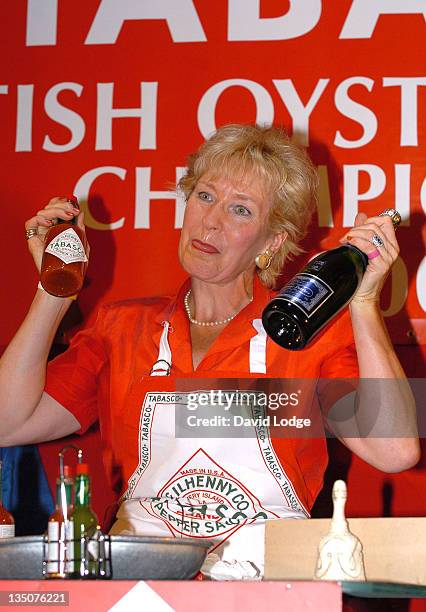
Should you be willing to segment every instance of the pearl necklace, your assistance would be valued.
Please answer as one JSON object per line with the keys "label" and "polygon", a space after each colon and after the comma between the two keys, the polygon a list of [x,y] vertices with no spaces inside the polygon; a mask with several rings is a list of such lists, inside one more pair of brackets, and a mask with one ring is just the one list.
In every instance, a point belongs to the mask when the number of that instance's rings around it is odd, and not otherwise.
{"label": "pearl necklace", "polygon": [[[184,305],[186,313],[190,322],[196,325],[203,326],[216,326],[225,324],[229,322],[235,318],[239,311],[235,313],[231,316],[225,319],[221,320],[212,321],[206,322],[197,320],[192,317],[190,308],[189,303],[189,298],[191,293],[191,289],[189,289],[184,298]],[[249,303],[253,302],[253,297],[250,297]]]}

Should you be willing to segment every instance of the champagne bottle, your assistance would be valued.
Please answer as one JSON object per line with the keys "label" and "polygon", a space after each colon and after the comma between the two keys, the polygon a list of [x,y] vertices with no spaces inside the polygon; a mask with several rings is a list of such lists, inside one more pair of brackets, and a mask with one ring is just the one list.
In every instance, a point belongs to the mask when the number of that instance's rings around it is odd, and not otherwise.
{"label": "champagne bottle", "polygon": [[98,521],[97,517],[91,506],[91,501],[90,478],[87,464],[82,463],[77,465],[76,473],[75,494],[75,502],[74,509],[71,516],[71,521],[73,526],[74,542],[74,548],[73,557],[74,561],[73,574],[74,577],[95,577],[96,573],[95,563],[89,553],[87,538],[91,538],[95,534]]}
{"label": "champagne bottle", "polygon": [[63,481],[59,476],[56,481],[56,503],[55,510],[49,518],[47,532],[48,539],[47,550],[47,569],[46,573],[48,578],[64,578],[71,571],[72,544],[73,536],[70,521],[72,506],[73,480],[71,476],[71,471],[69,465],[64,465],[64,476]]}
{"label": "champagne bottle", "polygon": [[6,509],[3,505],[2,498],[2,462],[0,459],[0,539],[5,538],[14,537],[15,533],[15,525],[13,516]]}
{"label": "champagne bottle", "polygon": [[[321,253],[309,261],[307,265],[288,282],[268,304],[262,314],[263,325],[268,335],[279,345],[290,350],[299,350],[304,348],[336,314],[348,304],[358,288],[368,264],[368,258],[361,250],[349,243],[337,248]],[[401,216],[390,208],[381,215],[390,215],[395,226],[399,224]]]}
{"label": "champagne bottle", "polygon": [[[78,293],[82,288],[88,261],[87,256],[87,241],[84,233],[76,224],[75,216],[71,221],[57,220],[57,224],[50,228],[45,237],[45,247],[41,267],[40,281],[44,289],[52,295],[60,297],[69,297]],[[74,196],[68,200],[78,208],[78,201]]]}

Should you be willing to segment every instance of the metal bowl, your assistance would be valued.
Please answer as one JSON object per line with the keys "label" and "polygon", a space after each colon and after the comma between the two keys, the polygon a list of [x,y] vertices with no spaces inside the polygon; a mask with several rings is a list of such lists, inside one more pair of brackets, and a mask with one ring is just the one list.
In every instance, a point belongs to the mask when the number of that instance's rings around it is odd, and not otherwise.
{"label": "metal bowl", "polygon": [[212,544],[203,540],[191,539],[164,538],[143,536],[111,536],[111,557],[112,575],[114,579],[129,580],[153,579],[166,580],[182,580],[189,579],[196,575],[200,569]]}
{"label": "metal bowl", "polygon": [[[151,537],[145,536],[107,536],[109,543],[112,578],[118,580],[185,580],[194,577],[201,568],[212,542],[188,538],[182,539]],[[43,578],[43,564],[44,540],[43,536],[25,536],[0,540],[0,579],[24,579],[38,580]]]}

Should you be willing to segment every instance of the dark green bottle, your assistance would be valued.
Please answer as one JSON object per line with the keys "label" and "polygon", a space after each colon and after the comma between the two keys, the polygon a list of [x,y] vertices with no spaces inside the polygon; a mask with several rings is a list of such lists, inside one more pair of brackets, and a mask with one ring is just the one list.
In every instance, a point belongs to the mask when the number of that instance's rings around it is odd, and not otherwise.
{"label": "dark green bottle", "polygon": [[262,315],[262,320],[266,333],[279,345],[290,350],[302,350],[318,332],[350,301],[361,281],[368,263],[367,255],[352,245],[344,245],[322,253],[314,258],[282,288],[278,295],[269,302]]}
{"label": "dark green bottle", "polygon": [[94,559],[89,553],[86,538],[93,536],[96,531],[98,520],[96,515],[91,506],[90,500],[91,496],[90,485],[90,478],[87,464],[77,464],[76,470],[75,493],[74,508],[71,517],[71,521],[73,526],[74,548],[74,566],[73,577],[91,578],[96,576],[96,568]]}
{"label": "dark green bottle", "polygon": [[[262,314],[262,322],[266,332],[277,344],[290,350],[302,350],[352,298],[360,283],[369,261],[367,255],[353,245],[346,244],[332,250],[321,253],[314,258],[282,288],[278,295],[269,302]],[[394,209],[387,209],[378,216],[389,216],[396,230],[401,221],[401,214]],[[381,242],[380,236],[373,236]]]}

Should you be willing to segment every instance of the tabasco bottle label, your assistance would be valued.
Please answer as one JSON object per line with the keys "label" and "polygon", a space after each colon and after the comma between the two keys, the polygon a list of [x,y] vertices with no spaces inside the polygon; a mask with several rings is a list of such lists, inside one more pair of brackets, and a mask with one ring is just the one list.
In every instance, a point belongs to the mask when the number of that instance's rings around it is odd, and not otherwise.
{"label": "tabasco bottle label", "polygon": [[78,235],[74,229],[71,227],[66,229],[62,232],[55,236],[45,249],[45,252],[53,255],[57,257],[67,264],[78,262],[88,262],[84,247]]}

